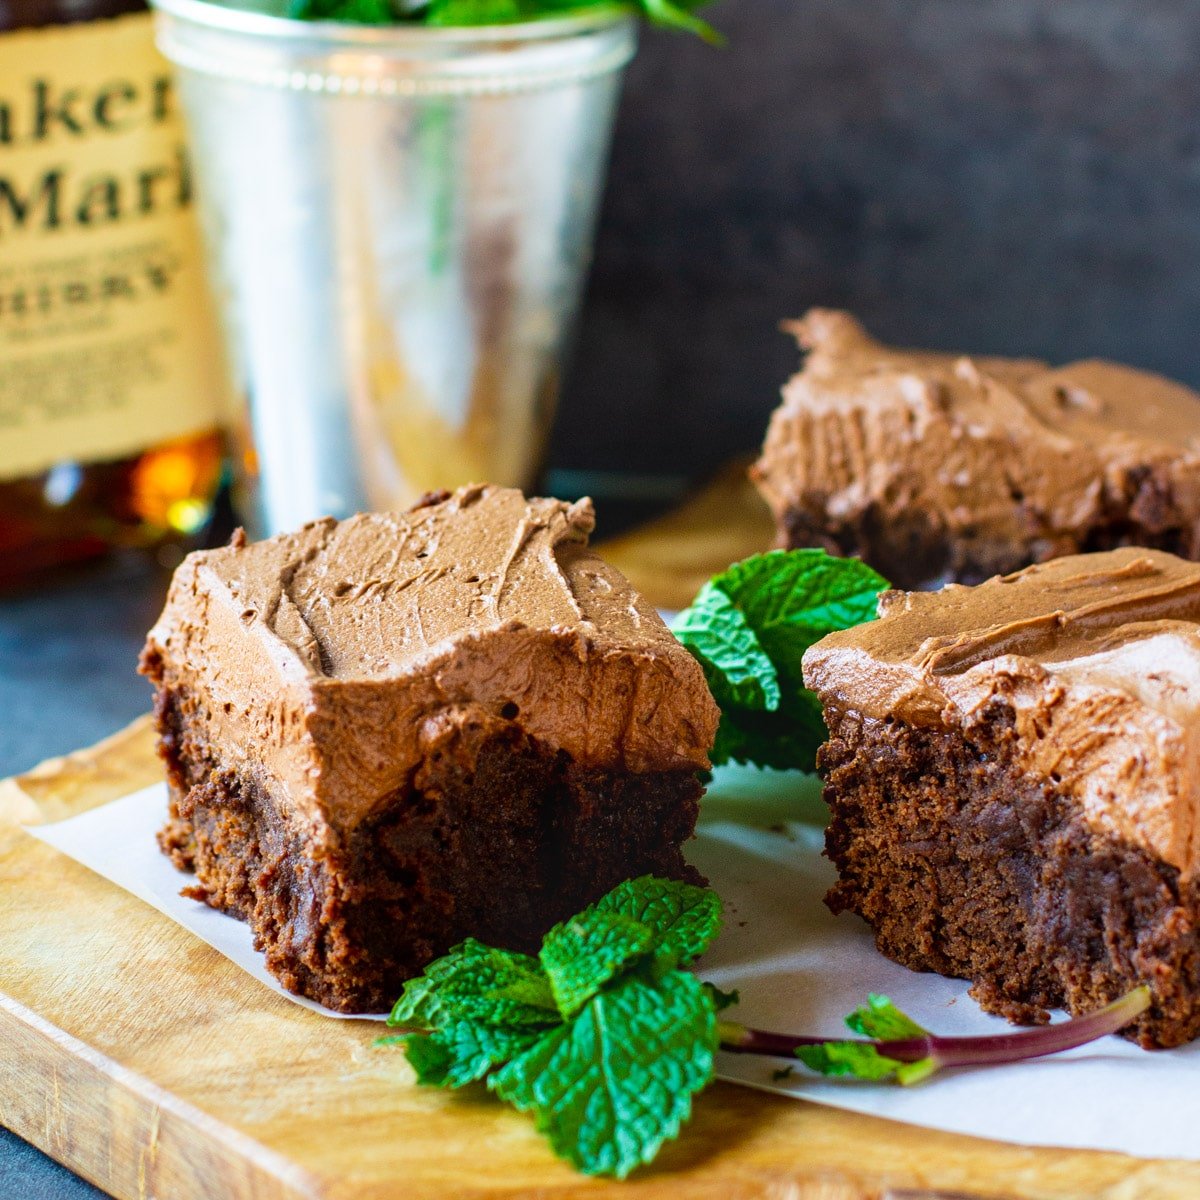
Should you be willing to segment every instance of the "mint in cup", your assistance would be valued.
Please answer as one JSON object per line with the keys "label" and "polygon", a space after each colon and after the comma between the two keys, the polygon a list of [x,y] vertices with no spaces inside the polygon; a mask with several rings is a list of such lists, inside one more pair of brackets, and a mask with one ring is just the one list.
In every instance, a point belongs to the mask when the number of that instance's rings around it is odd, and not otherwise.
{"label": "mint in cup", "polygon": [[408,24],[436,27],[462,27],[509,24],[554,18],[636,14],[655,25],[693,34],[714,45],[723,44],[723,36],[695,13],[708,0],[610,0],[598,3],[594,0],[423,0],[289,0],[286,15],[294,19],[349,22],[369,25]]}

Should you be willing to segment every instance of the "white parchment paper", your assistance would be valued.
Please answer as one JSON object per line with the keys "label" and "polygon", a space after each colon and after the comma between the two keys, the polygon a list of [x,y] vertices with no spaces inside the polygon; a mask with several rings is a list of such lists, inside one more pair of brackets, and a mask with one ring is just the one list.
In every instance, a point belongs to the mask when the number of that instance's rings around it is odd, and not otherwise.
{"label": "white parchment paper", "polygon": [[[800,1034],[844,1036],[841,1019],[872,991],[885,993],[920,1022],[939,1033],[968,1034],[1006,1030],[1007,1023],[979,1012],[962,983],[910,972],[877,954],[866,926],[851,914],[833,918],[821,901],[834,873],[821,854],[821,811],[815,780],[806,777],[725,768],[716,773],[689,856],[727,903],[726,928],[698,968],[702,977],[741,994],[741,1006],[730,1015],[747,1025]],[[937,1129],[1025,1144],[1109,1150],[1150,1157],[1200,1158],[1200,1043],[1169,1052],[1145,1052],[1116,1037],[1062,1055],[1008,1067],[951,1071],[913,1088],[819,1079],[797,1064],[785,1080],[772,1077],[785,1064],[776,1059],[721,1054],[720,1077],[752,1087]],[[166,816],[166,787],[157,785],[63,822],[29,828],[29,832],[162,911],[288,1000],[336,1018],[341,1016],[281,990],[253,950],[248,926],[178,895],[187,881],[157,849],[154,835]]]}

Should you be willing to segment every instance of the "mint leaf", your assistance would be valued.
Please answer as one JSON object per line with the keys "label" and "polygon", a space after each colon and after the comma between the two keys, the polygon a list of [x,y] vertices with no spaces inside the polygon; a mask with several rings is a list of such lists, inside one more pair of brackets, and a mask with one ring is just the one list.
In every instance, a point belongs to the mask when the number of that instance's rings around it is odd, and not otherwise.
{"label": "mint leaf", "polygon": [[808,648],[827,633],[869,620],[875,615],[878,594],[889,584],[860,560],[835,558],[816,548],[759,554],[732,566],[705,584],[692,606],[680,613],[671,628],[702,666],[711,691],[721,709],[721,720],[711,758],[715,765],[735,760],[778,769],[813,770],[817,750],[827,736],[819,702],[803,685],[802,656]]}
{"label": "mint leaf", "polygon": [[427,967],[423,975],[407,983],[387,1022],[392,1025],[416,1025],[426,1028],[437,1028],[455,1020],[465,1020],[497,1025],[548,1025],[559,1018],[550,984],[538,960],[522,954],[491,948],[470,938]]}
{"label": "mint leaf", "polygon": [[750,710],[774,711],[779,706],[780,692],[776,669],[744,615],[728,596],[710,583],[703,586],[691,606],[678,616],[671,631],[704,665],[714,698],[722,709],[732,706]]}
{"label": "mint leaf", "polygon": [[[387,1019],[387,1024],[391,1026],[413,1026],[421,1028],[435,1028],[444,1015],[437,998],[437,987],[425,974],[407,982],[404,986],[401,996],[397,1001]],[[408,1035],[398,1035],[399,1041]]]}
{"label": "mint leaf", "polygon": [[868,997],[867,1004],[856,1009],[845,1018],[846,1025],[854,1032],[866,1037],[882,1041],[895,1041],[928,1036],[928,1032],[895,1006],[887,996],[871,993]]}
{"label": "mint leaf", "polygon": [[929,1034],[880,994],[846,1018],[849,1027],[875,1041],[823,1040],[752,1029],[716,1017],[738,998],[673,967],[700,954],[720,927],[721,905],[715,894],[691,885],[646,877],[620,885],[577,917],[556,927],[544,940],[540,960],[466,940],[407,986],[389,1021],[394,1024],[423,1023],[429,1031],[384,1036],[377,1045],[402,1045],[421,1084],[457,1088],[483,1080],[497,1095],[533,1115],[557,1152],[585,1173],[622,1176],[651,1159],[690,1115],[693,1096],[712,1079],[717,1043],[734,1052],[795,1056],[822,1075],[913,1085],[941,1068],[1015,1062],[1080,1046],[1126,1027],[1152,1005],[1151,990],[1143,984],[1097,1012],[1027,1033],[942,1038]]}
{"label": "mint leaf", "polygon": [[874,1044],[852,1041],[835,1041],[818,1045],[800,1046],[795,1053],[808,1068],[828,1077],[851,1077],[870,1082],[880,1082],[891,1079],[906,1086],[920,1082],[934,1073],[941,1065],[933,1056],[910,1062],[894,1059],[880,1052]]}
{"label": "mint leaf", "polygon": [[709,981],[703,984],[713,1003],[715,1011],[719,1012],[736,1005],[740,1002],[740,994],[738,990],[724,991]]}
{"label": "mint leaf", "polygon": [[781,770],[800,770],[810,772],[815,769],[816,753],[827,737],[820,701],[811,691],[797,689],[788,691],[779,709],[773,713],[723,711],[711,757],[714,764],[734,761]]}
{"label": "mint leaf", "polygon": [[377,1040],[377,1044],[402,1044],[421,1085],[459,1088],[482,1079],[491,1070],[526,1050],[545,1034],[545,1029],[526,1027],[494,1027],[468,1021],[454,1021],[429,1034],[413,1033]]}
{"label": "mint leaf", "polygon": [[545,1034],[544,1029],[527,1027],[494,1027],[461,1020],[443,1028],[435,1035],[450,1054],[451,1064],[446,1076],[450,1087],[460,1087],[483,1078],[491,1070],[526,1050]]}
{"label": "mint leaf", "polygon": [[377,1043],[402,1045],[420,1083],[454,1089],[480,1081],[520,1109],[532,1111],[557,1152],[588,1173],[623,1175],[652,1157],[690,1115],[692,1096],[712,1079],[718,1012],[737,999],[676,968],[700,955],[720,929],[722,905],[714,893],[702,887],[648,876],[621,884],[577,916],[554,927],[545,937],[538,959],[466,940],[407,984],[388,1021],[408,1028]]}
{"label": "mint leaf", "polygon": [[386,0],[285,0],[283,15],[296,19],[342,21],[367,24],[422,24],[434,27],[500,25],[577,14],[604,16],[637,13],[658,26],[689,32],[714,45],[724,44],[723,36],[693,13],[705,0],[397,0],[394,6]]}
{"label": "mint leaf", "polygon": [[578,916],[555,927],[545,938],[540,956],[559,1010],[565,1018],[573,1016],[603,985],[644,956],[652,955],[655,970],[661,973],[692,962],[707,948],[721,926],[721,903],[711,890],[676,881],[647,876],[622,883]]}
{"label": "mint leaf", "polygon": [[605,984],[634,959],[644,954],[655,942],[655,932],[639,921],[615,911],[601,911],[593,908],[555,927],[546,935],[539,957],[548,977],[551,990],[559,1011],[564,1018],[570,1018]]}
{"label": "mint leaf", "polygon": [[448,1086],[453,1055],[443,1042],[434,1035],[408,1034],[386,1039],[378,1039],[376,1044],[402,1044],[409,1063],[415,1073],[419,1084],[430,1086]]}
{"label": "mint leaf", "polygon": [[648,927],[653,935],[656,961],[663,967],[685,966],[699,957],[715,937],[721,927],[722,907],[719,897],[711,889],[650,876],[644,876],[619,885],[585,911],[589,913],[615,913],[630,917]]}
{"label": "mint leaf", "polygon": [[390,24],[396,19],[388,0],[288,0],[284,15],[292,19],[316,21],[340,21],[350,23],[373,25]]}
{"label": "mint leaf", "polygon": [[798,1058],[813,1071],[828,1077],[852,1077],[868,1081],[877,1082],[897,1077],[902,1069],[913,1065],[885,1056],[872,1044],[852,1041],[832,1041],[816,1045],[798,1046],[795,1052]]}
{"label": "mint leaf", "polygon": [[665,1140],[675,1137],[690,1113],[693,1094],[711,1082],[717,1041],[715,1013],[704,987],[691,975],[673,971],[656,981],[639,974],[629,975],[592,998],[573,1020],[545,1034],[535,1045],[488,1078],[489,1087],[520,1110],[531,1112],[557,1152],[585,1173],[625,1177],[633,1168],[651,1161]]}
{"label": "mint leaf", "polygon": [[923,1081],[940,1069],[942,1064],[933,1056],[929,1056],[916,1061],[902,1063],[896,1071],[896,1081],[904,1086],[910,1086]]}
{"label": "mint leaf", "polygon": [[792,678],[801,681],[800,660],[806,649],[829,633],[869,621],[876,615],[878,594],[890,586],[882,576],[858,559],[834,557],[819,549],[776,550],[738,562],[712,581],[743,612],[773,662],[787,669]]}
{"label": "mint leaf", "polygon": [[719,46],[725,44],[725,38],[709,24],[691,12],[688,6],[667,0],[639,0],[642,11],[652,23],[662,27],[678,29],[695,34],[711,45]]}
{"label": "mint leaf", "polygon": [[526,7],[518,0],[431,0],[427,8],[426,24],[432,26],[470,26],[512,23],[526,18]]}

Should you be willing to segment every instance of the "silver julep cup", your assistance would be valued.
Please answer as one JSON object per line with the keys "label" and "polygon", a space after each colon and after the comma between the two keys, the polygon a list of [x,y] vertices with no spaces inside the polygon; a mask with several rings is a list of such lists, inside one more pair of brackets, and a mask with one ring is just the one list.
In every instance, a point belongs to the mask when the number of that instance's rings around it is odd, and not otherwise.
{"label": "silver julep cup", "polygon": [[200,205],[241,408],[233,417],[238,508],[255,536],[278,532],[322,515],[407,506],[425,491],[480,480],[530,487],[538,476],[588,263],[622,69],[636,50],[637,24],[630,18],[565,19],[487,28],[374,27],[293,21],[194,0],[157,0],[159,48],[174,63],[195,162]]}

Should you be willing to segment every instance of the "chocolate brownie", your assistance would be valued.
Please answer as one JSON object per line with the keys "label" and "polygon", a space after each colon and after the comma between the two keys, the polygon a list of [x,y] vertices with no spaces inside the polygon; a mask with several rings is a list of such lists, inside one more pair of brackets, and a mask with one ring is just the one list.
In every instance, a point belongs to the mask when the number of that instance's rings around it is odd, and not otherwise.
{"label": "chocolate brownie", "polygon": [[1152,987],[1153,1005],[1127,1033],[1148,1048],[1178,1045],[1200,1035],[1200,567],[1161,552],[1131,548],[1055,560],[975,587],[952,585],[937,593],[884,593],[877,621],[825,637],[804,656],[805,681],[820,695],[831,736],[818,756],[831,816],[825,847],[840,876],[826,900],[834,911],[853,910],[871,924],[880,951],[911,968],[969,979],[982,1007],[1020,1021],[1041,1022],[1057,1006],[1078,1014],[1102,1006],[1142,982]]}
{"label": "chocolate brownie", "polygon": [[269,969],[287,988],[341,1011],[383,1011],[428,961],[465,937],[531,951],[547,929],[625,879],[645,873],[692,878],[680,849],[693,830],[718,714],[698,665],[626,581],[588,549],[592,505],[526,498],[514,489],[474,486],[432,499],[410,512],[317,521],[292,534],[190,555],[176,573],[165,608],[143,651],[142,670],[154,682],[161,751],[170,784],[170,819],[159,840],[179,867],[196,872],[189,894],[250,923]]}
{"label": "chocolate brownie", "polygon": [[821,546],[833,553],[863,557],[901,588],[925,588],[949,581],[972,583],[1061,555],[1140,544],[1200,559],[1200,395],[1157,376],[1099,360],[1055,368],[1033,360],[978,358],[894,349],[877,343],[846,313],[816,309],[790,327],[808,353],[803,370],[787,384],[752,475],[774,513],[781,546]]}

